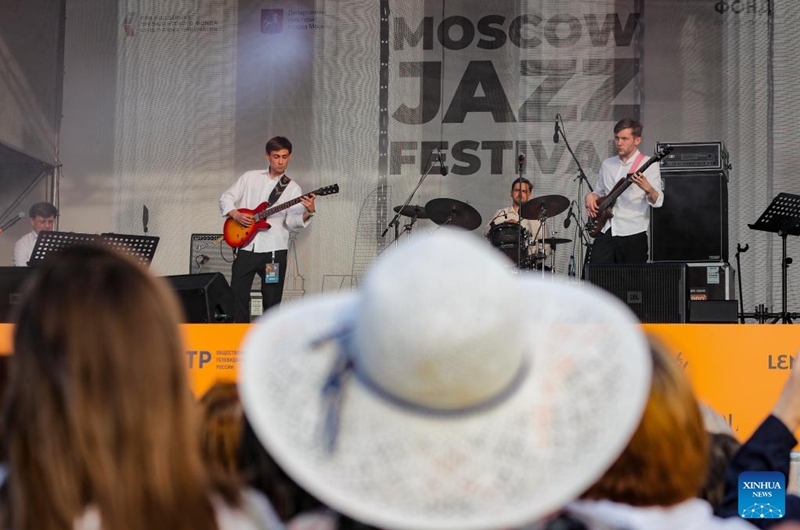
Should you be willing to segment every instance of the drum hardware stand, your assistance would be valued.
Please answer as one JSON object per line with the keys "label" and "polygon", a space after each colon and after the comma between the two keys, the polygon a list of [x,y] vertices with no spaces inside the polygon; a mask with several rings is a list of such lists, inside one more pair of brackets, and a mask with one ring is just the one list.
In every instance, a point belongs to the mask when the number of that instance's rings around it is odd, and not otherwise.
{"label": "drum hardware stand", "polygon": [[793,319],[800,318],[800,313],[791,313],[787,311],[788,292],[787,288],[788,268],[792,262],[792,258],[787,257],[787,236],[792,235],[800,235],[800,195],[784,193],[779,193],[754,224],[748,224],[750,229],[776,233],[782,238],[781,278],[782,298],[781,313],[767,313],[759,311],[754,315],[742,315],[761,320],[765,317],[773,319],[771,323],[784,323],[789,324],[793,323]]}
{"label": "drum hardware stand", "polygon": [[[425,172],[421,176],[416,186],[412,191],[400,209],[401,212],[402,210],[409,205],[415,194],[421,186],[425,179],[430,173],[432,171],[435,160],[431,160]],[[385,237],[390,228],[394,228],[395,237],[394,238],[393,243],[397,246],[399,242],[399,220],[401,213],[396,211],[395,215],[381,234],[381,238]]]}
{"label": "drum hardware stand", "polygon": [[[571,147],[568,140],[561,115],[557,113],[556,118],[556,132],[554,136],[554,143],[557,143],[559,137],[563,138],[567,149],[578,168],[578,175],[572,180],[578,182],[578,200],[576,202],[578,207],[576,219],[579,227],[578,230],[581,235],[581,244],[577,258],[577,263],[581,264],[582,270],[585,265],[584,260],[584,249],[588,250],[591,244],[584,236],[583,224],[581,221],[584,217],[583,211],[584,191],[583,189],[584,181],[590,192],[593,192],[593,188],[586,175],[579,161]],[[591,256],[590,250],[585,254]],[[583,272],[580,277],[583,278]],[[573,240],[577,241],[577,237]]]}

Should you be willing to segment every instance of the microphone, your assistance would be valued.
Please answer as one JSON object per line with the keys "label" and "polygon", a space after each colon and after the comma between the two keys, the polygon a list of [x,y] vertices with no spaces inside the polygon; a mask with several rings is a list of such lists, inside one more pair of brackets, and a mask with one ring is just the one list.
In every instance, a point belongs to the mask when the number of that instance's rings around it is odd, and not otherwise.
{"label": "microphone", "polygon": [[525,156],[521,153],[518,157],[518,168],[519,168],[518,172],[521,176],[522,173],[525,160]]}
{"label": "microphone", "polygon": [[437,158],[440,165],[440,172],[441,176],[447,176],[448,172],[448,168],[444,165],[441,153],[441,150],[437,148]]}
{"label": "microphone", "polygon": [[199,264],[201,265],[207,263],[209,260],[210,262],[210,257],[206,255],[200,255],[199,258]]}
{"label": "microphone", "polygon": [[570,207],[568,211],[568,214],[565,220],[563,225],[565,229],[569,227],[571,223],[571,219],[573,215],[573,210],[574,200],[570,205]]}
{"label": "microphone", "polygon": [[554,123],[554,129],[553,142],[558,144],[559,140],[559,132],[560,130],[558,120],[558,114],[557,116]]}
{"label": "microphone", "polygon": [[18,214],[4,225],[0,227],[0,234],[4,233],[6,231],[12,226],[25,217],[25,213],[23,212],[19,212]]}

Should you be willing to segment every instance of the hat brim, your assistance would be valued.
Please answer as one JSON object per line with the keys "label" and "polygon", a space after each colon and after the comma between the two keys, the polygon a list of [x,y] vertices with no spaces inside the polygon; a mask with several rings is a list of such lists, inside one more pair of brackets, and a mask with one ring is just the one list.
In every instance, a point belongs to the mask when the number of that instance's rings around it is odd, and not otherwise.
{"label": "hat brim", "polygon": [[424,414],[384,399],[353,376],[346,384],[336,448],[329,452],[324,433],[325,406],[321,393],[338,353],[336,341],[314,344],[340,328],[359,302],[358,293],[311,298],[272,311],[246,336],[240,367],[242,403],[257,435],[276,461],[305,489],[333,508],[365,523],[389,529],[479,529],[518,526],[552,512],[572,500],[592,485],[621,453],[636,428],[649,393],[651,366],[647,343],[633,315],[623,304],[594,288],[520,278],[520,288],[533,306],[522,315],[509,315],[509,326],[524,325],[528,331],[529,372],[511,395],[491,407],[463,415]]}

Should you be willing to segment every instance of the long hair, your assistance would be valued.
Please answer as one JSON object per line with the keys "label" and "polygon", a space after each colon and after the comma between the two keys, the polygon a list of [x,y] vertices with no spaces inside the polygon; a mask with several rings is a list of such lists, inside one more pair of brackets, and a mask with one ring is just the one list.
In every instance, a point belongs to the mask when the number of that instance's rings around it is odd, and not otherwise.
{"label": "long hair", "polygon": [[200,401],[203,416],[201,434],[201,442],[202,454],[208,468],[212,475],[236,483],[241,482],[239,457],[244,425],[244,415],[236,383],[218,381],[204,394]]}
{"label": "long hair", "polygon": [[[199,454],[197,405],[190,393],[178,325],[180,312],[176,300],[165,285],[136,264],[104,247],[86,246],[65,250],[42,263],[24,292],[16,326],[9,387],[3,425],[10,466],[10,497],[11,523],[16,530],[69,530],[88,506],[98,510],[105,530],[150,530],[154,528],[216,530],[211,498],[212,485]],[[234,502],[235,493],[221,492]]]}
{"label": "long hair", "polygon": [[698,404],[688,379],[676,361],[658,344],[651,340],[651,350],[653,362],[653,376],[649,399],[639,426],[625,450],[607,472],[582,497],[589,499],[605,499],[635,506],[670,506],[696,496],[704,484],[707,472],[708,452],[708,436],[704,428]]}

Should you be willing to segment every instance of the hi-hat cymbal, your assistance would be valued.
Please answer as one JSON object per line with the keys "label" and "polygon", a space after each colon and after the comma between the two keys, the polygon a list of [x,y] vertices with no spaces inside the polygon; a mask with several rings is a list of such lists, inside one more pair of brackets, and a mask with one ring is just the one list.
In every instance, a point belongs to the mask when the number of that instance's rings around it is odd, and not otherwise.
{"label": "hi-hat cymbal", "polygon": [[408,205],[404,207],[401,206],[394,207],[395,212],[407,217],[414,217],[420,219],[427,219],[428,216],[423,206],[415,205]]}
{"label": "hi-hat cymbal", "polygon": [[430,220],[439,225],[445,224],[460,227],[469,230],[473,230],[479,227],[482,221],[479,212],[473,207],[466,203],[454,199],[444,198],[430,200],[426,205],[425,210]]}
{"label": "hi-hat cymbal", "polygon": [[553,245],[562,244],[568,243],[573,241],[571,239],[561,238],[546,238],[544,239],[540,239],[536,241],[538,242],[542,242],[545,244]]}
{"label": "hi-hat cymbal", "polygon": [[559,195],[548,195],[535,198],[528,201],[521,205],[520,210],[520,214],[522,218],[533,220],[543,218],[551,218],[565,211],[569,206],[570,200],[563,196]]}

